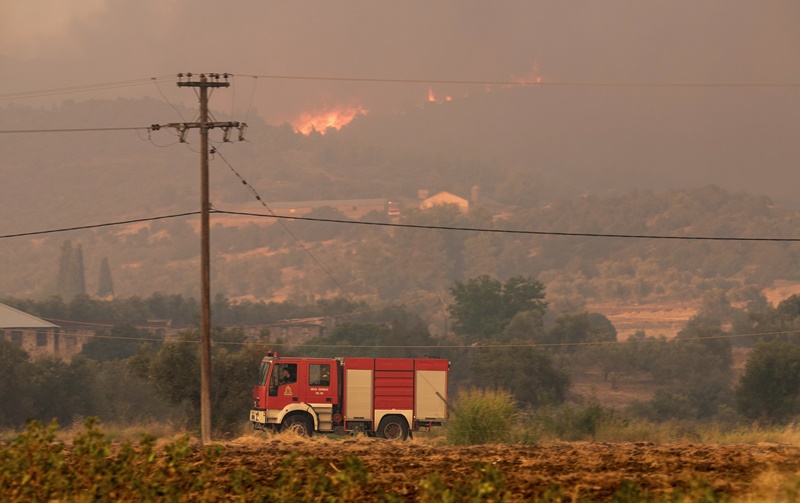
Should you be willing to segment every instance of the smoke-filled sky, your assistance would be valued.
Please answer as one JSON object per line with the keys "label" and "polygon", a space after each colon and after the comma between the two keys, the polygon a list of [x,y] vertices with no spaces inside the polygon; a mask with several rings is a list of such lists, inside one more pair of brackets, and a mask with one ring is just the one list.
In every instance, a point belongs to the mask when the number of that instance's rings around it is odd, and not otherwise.
{"label": "smoke-filled sky", "polygon": [[[401,2],[337,0],[268,1],[150,0],[127,2],[108,0],[31,0],[0,3],[0,54],[4,68],[0,93],[7,93],[175,74],[179,72],[230,72],[235,74],[451,80],[513,80],[540,76],[546,81],[618,82],[711,82],[734,83],[800,81],[800,28],[800,3],[792,0],[755,2],[748,0],[642,2],[637,0],[562,1],[406,0]],[[257,105],[262,114],[275,120],[310,107],[355,101],[370,109],[400,107],[426,98],[427,89],[424,85],[265,81],[258,82]],[[240,79],[240,99],[249,96],[248,79]],[[451,95],[474,91],[473,87],[451,88]]]}
{"label": "smoke-filled sky", "polygon": [[[262,78],[236,77],[233,90],[215,96],[212,108],[245,109],[251,104],[269,123],[292,121],[304,113],[339,107],[357,107],[372,115],[419,109],[433,93],[438,99],[451,95],[454,101],[483,92],[485,86],[460,84],[392,83],[270,79],[262,76],[287,76],[478,81],[523,81],[599,83],[700,84],[800,84],[800,3],[795,0],[675,0],[654,2],[635,0],[513,0],[493,2],[482,0],[399,1],[309,0],[284,1],[136,0],[28,0],[0,2],[0,98],[11,93],[170,75],[180,72],[225,72]],[[620,132],[640,131],[651,116],[666,122],[670,132],[714,130],[707,140],[697,141],[677,159],[726,149],[744,137],[752,139],[752,156],[782,165],[780,174],[800,161],[797,142],[800,89],[662,89],[656,92],[636,88],[612,90],[563,87],[557,99],[534,120],[562,127],[556,133],[591,135],[593,130],[614,130],[616,122],[626,122]],[[171,83],[74,94],[48,96],[48,101],[146,95],[195,105],[194,94]],[[732,167],[739,180],[738,189],[747,185],[746,166]],[[628,145],[637,163],[649,163],[647,152]],[[708,162],[725,163],[742,156],[734,152],[729,158],[709,158]],[[654,145],[667,155],[682,144]],[[624,162],[624,156],[617,151],[606,164]],[[581,117],[579,106],[602,116]],[[762,124],[768,129],[763,142],[757,137]],[[713,177],[725,173],[718,165]],[[654,129],[653,138],[664,133]]]}

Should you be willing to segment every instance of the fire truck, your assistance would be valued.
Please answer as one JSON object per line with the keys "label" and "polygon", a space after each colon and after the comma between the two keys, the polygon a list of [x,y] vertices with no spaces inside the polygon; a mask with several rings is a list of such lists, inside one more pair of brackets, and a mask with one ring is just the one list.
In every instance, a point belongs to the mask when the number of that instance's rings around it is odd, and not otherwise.
{"label": "fire truck", "polygon": [[449,361],[435,358],[365,358],[361,357],[313,358],[294,358],[280,357],[276,352],[270,352],[262,359],[259,382],[253,388],[253,407],[250,412],[250,420],[256,430],[292,430],[302,435],[310,436],[316,433],[360,433],[390,439],[406,439],[412,431],[441,425],[447,419],[447,398]]}

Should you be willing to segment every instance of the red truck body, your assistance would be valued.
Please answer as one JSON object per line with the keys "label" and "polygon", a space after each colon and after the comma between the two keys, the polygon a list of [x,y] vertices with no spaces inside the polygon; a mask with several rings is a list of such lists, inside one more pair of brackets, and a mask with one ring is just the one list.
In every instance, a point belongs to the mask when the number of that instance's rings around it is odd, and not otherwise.
{"label": "red truck body", "polygon": [[259,383],[253,387],[253,407],[250,412],[250,419],[255,429],[292,429],[302,434],[343,432],[362,432],[387,438],[406,438],[410,431],[441,425],[447,419],[447,397],[449,361],[431,358],[285,358],[269,352],[262,362]]}

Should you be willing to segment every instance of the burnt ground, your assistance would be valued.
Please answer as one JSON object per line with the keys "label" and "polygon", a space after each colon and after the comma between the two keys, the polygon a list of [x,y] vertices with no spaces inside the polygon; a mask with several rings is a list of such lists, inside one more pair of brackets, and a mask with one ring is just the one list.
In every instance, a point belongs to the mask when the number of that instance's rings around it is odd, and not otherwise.
{"label": "burnt ground", "polygon": [[259,482],[268,484],[283,459],[296,451],[302,459],[315,458],[331,473],[341,469],[346,455],[356,456],[364,462],[376,492],[393,492],[410,500],[417,499],[418,483],[438,471],[447,485],[470,482],[481,478],[475,463],[491,463],[503,476],[511,500],[532,500],[554,485],[560,486],[567,500],[606,500],[621,489],[626,482],[634,484],[652,496],[681,490],[684,494],[700,487],[731,496],[750,494],[756,487],[759,477],[767,473],[791,474],[800,471],[800,448],[778,444],[722,446],[686,444],[662,445],[647,443],[562,443],[533,446],[498,445],[459,447],[439,445],[430,441],[391,442],[377,439],[344,437],[340,440],[296,438],[289,435],[263,438],[247,437],[225,444],[225,449],[212,470],[221,477],[238,468],[244,468],[254,474]]}

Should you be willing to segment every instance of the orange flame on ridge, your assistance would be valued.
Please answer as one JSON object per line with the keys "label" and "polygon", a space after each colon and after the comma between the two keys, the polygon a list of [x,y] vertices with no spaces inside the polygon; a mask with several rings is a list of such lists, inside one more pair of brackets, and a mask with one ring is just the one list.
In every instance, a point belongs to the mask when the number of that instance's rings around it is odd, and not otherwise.
{"label": "orange flame on ridge", "polygon": [[314,112],[307,112],[302,114],[290,123],[295,132],[308,136],[314,131],[316,131],[323,135],[330,129],[340,130],[343,127],[348,124],[359,115],[365,115],[369,112],[360,106],[336,107],[325,109],[320,109]]}
{"label": "orange flame on ridge", "polygon": [[[532,83],[538,84],[542,82],[542,78],[539,74],[539,65],[535,61],[530,71],[526,74],[522,76],[513,78],[513,81],[521,84],[534,82]],[[505,86],[508,87],[513,87],[511,86]]]}
{"label": "orange flame on ridge", "polygon": [[[441,100],[437,99],[433,90],[431,86],[428,91],[427,101],[433,103],[441,102]],[[446,95],[444,99],[444,101],[452,101],[452,96]]]}

